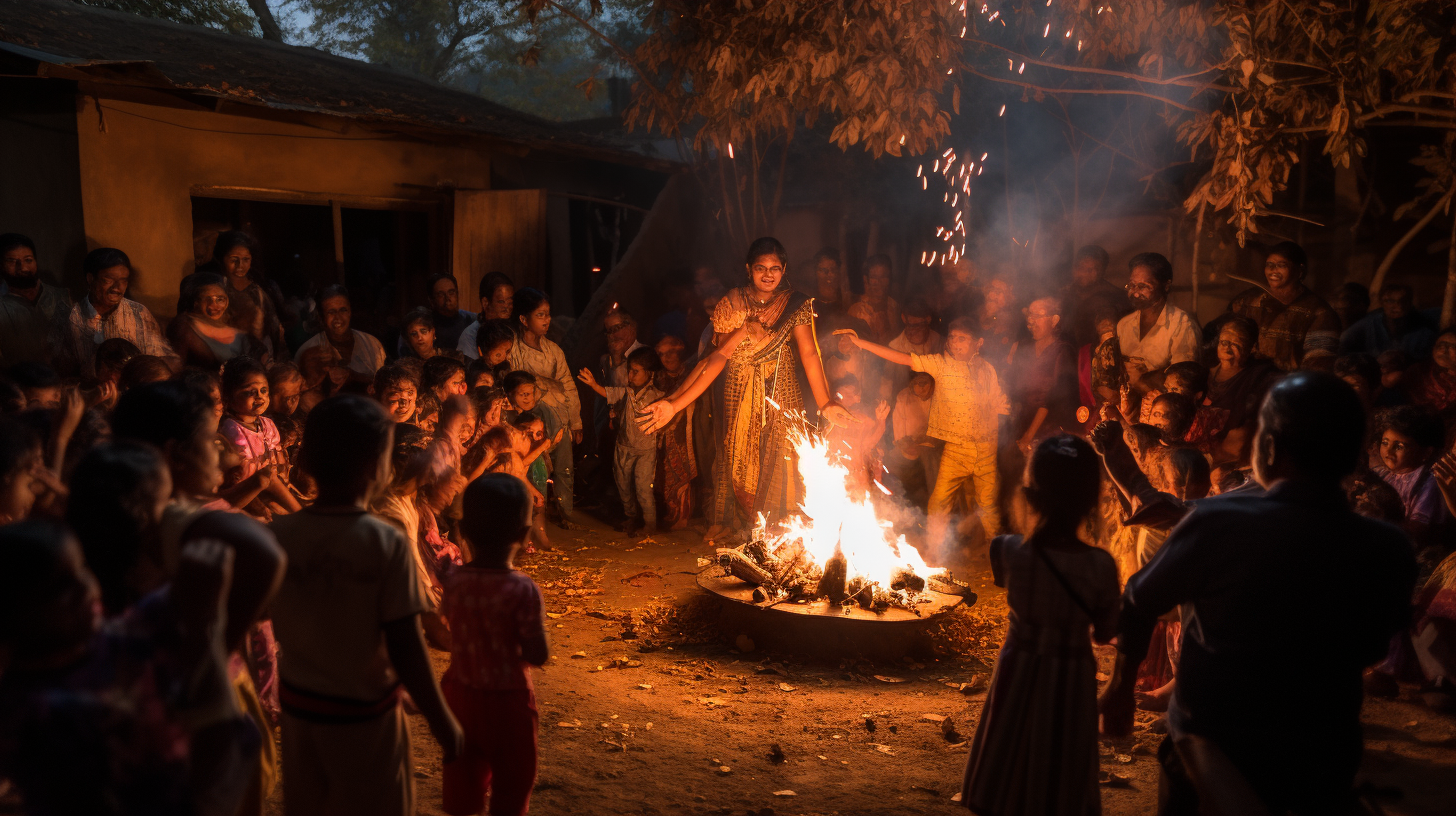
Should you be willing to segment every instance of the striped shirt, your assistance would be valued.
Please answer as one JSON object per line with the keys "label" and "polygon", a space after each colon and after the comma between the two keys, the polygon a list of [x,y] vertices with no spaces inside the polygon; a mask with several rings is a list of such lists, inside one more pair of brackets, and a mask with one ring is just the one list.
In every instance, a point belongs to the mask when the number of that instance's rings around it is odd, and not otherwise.
{"label": "striped shirt", "polygon": [[66,355],[86,377],[94,375],[94,360],[96,348],[105,340],[120,338],[130,341],[145,355],[157,356],[176,363],[177,356],[166,340],[156,319],[146,307],[135,301],[123,298],[118,306],[105,316],[99,315],[88,297],[84,297],[71,307],[67,322]]}

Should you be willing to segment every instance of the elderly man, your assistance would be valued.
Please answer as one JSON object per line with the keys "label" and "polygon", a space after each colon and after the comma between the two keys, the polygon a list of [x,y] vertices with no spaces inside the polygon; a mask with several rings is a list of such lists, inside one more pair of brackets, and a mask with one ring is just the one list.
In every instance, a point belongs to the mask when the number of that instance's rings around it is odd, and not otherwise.
{"label": "elderly man", "polygon": [[119,337],[131,341],[142,354],[164,358],[176,370],[181,361],[166,341],[157,320],[145,306],[125,297],[133,273],[129,259],[123,251],[113,248],[99,248],[89,253],[82,263],[88,289],[86,297],[71,308],[63,338],[63,368],[93,377],[96,348],[106,340]]}
{"label": "elderly man", "polygon": [[1119,320],[1116,329],[1120,350],[1126,360],[1130,381],[1136,381],[1147,373],[1159,371],[1174,363],[1197,359],[1201,337],[1198,325],[1186,312],[1168,303],[1168,289],[1173,278],[1173,269],[1167,258],[1157,253],[1142,253],[1131,259],[1129,281],[1125,288],[1133,311]]}
{"label": "elderly man", "polygon": [[849,316],[864,321],[870,331],[868,339],[876,343],[885,343],[898,334],[902,326],[899,304],[889,295],[892,279],[892,262],[888,255],[873,255],[865,261],[864,276],[864,292],[848,310]]}
{"label": "elderly man", "polygon": [[1259,326],[1258,349],[1261,355],[1271,360],[1284,372],[1304,368],[1329,371],[1333,367],[1342,326],[1340,318],[1324,300],[1301,283],[1307,272],[1307,256],[1297,243],[1286,241],[1276,245],[1269,251],[1264,268],[1267,289],[1253,287],[1240,294],[1230,303],[1229,312],[1251,318]]}
{"label": "elderly man", "polygon": [[71,309],[70,298],[64,289],[45,283],[39,279],[35,245],[27,236],[13,234],[0,235],[0,271],[3,275],[3,284],[0,288],[0,365],[12,365],[19,362],[51,363],[56,351],[55,344],[59,326]]}
{"label": "elderly man", "polygon": [[1143,660],[1157,619],[1180,606],[1184,633],[1176,687],[1169,704],[1169,734],[1158,754],[1163,768],[1159,814],[1234,813],[1350,814],[1353,780],[1361,758],[1362,670],[1385,656],[1391,637],[1406,622],[1416,571],[1414,553],[1406,536],[1395,527],[1357,515],[1349,508],[1340,481],[1354,470],[1365,440],[1365,411],[1353,389],[1329,373],[1305,371],[1288,376],[1272,387],[1262,403],[1252,456],[1254,477],[1264,491],[1241,491],[1199,502],[1147,565],[1127,582],[1117,643],[1120,654],[1101,704],[1104,732],[1115,737],[1131,731],[1136,666]]}
{"label": "elderly man", "polygon": [[1341,353],[1363,353],[1377,356],[1388,350],[1395,348],[1403,350],[1414,360],[1428,359],[1435,340],[1437,327],[1428,317],[1414,309],[1412,288],[1404,284],[1387,284],[1381,289],[1379,297],[1381,308],[1359,319],[1341,335],[1340,346]]}

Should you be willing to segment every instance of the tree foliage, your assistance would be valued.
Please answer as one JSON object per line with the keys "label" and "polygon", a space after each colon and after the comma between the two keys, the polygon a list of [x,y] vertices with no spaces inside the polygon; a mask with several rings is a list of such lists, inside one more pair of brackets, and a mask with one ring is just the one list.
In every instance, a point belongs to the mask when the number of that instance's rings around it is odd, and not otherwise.
{"label": "tree foliage", "polygon": [[[1188,210],[1222,214],[1232,224],[1241,243],[1266,217],[1282,215],[1273,207],[1307,144],[1337,167],[1350,167],[1367,156],[1369,128],[1400,127],[1427,134],[1433,150],[1421,162],[1431,174],[1427,192],[1449,189],[1453,130],[1456,122],[1456,7],[1447,0],[1252,0],[1175,4],[1160,0],[1091,0],[1078,5],[1059,0],[1048,5],[1014,0],[1000,9],[968,14],[969,72],[999,83],[1018,85],[1029,95],[1120,94],[1161,99],[1162,121],[1203,171],[1183,202]],[[1009,74],[1005,60],[1028,65],[1026,76]]]}
{"label": "tree foliage", "polygon": [[798,125],[813,127],[822,117],[832,123],[831,141],[842,148],[860,145],[875,155],[925,152],[950,132],[950,108],[957,108],[959,91],[950,82],[959,63],[958,26],[940,0],[757,0],[659,0],[645,19],[650,35],[631,57],[642,74],[627,122],[678,136],[690,128],[695,146],[710,144],[722,150],[728,144],[792,136]]}
{"label": "tree foliage", "polygon": [[237,34],[260,35],[256,19],[246,3],[241,0],[76,0],[88,5],[149,17],[171,20],[177,22],[211,27]]}
{"label": "tree foliage", "polygon": [[297,0],[298,6],[312,18],[305,35],[317,47],[334,52],[351,55],[440,81],[450,79],[468,67],[483,46],[520,25],[520,15],[498,0]]}

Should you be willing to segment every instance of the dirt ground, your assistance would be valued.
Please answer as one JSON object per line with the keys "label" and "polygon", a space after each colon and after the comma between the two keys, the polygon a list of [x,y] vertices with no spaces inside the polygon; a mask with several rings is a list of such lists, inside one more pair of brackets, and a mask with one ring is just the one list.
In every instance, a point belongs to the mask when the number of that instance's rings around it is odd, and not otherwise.
{"label": "dirt ground", "polygon": [[[801,659],[789,654],[739,651],[732,632],[721,638],[713,625],[714,609],[694,582],[699,557],[709,554],[695,531],[630,540],[593,522],[590,530],[554,534],[558,551],[524,556],[517,565],[539,582],[545,596],[553,657],[536,676],[540,721],[540,770],[530,810],[542,814],[772,813],[777,814],[964,814],[954,801],[1004,626],[1004,598],[990,583],[970,582],[980,598],[974,607],[953,612],[936,641],[944,656],[922,662],[872,663],[856,659]],[[1456,811],[1456,721],[1405,699],[1366,703],[1367,750],[1361,779],[1384,812],[1396,816],[1449,816]],[[1136,735],[1122,744],[1102,744],[1102,770],[1122,778],[1118,787],[1103,787],[1103,810],[1110,816],[1153,813],[1157,787],[1153,715],[1141,715]],[[440,752],[420,717],[412,717],[419,814],[440,814]],[[443,672],[449,655],[434,653],[437,670]],[[276,792],[268,810],[281,814]]]}

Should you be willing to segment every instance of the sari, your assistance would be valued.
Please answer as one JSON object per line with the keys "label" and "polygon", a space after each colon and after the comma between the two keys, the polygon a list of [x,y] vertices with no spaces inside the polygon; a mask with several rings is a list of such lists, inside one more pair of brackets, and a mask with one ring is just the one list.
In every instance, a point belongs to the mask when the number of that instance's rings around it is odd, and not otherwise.
{"label": "sari", "polygon": [[750,340],[739,345],[727,362],[724,380],[724,436],[722,454],[717,464],[710,522],[739,529],[763,514],[770,523],[794,511],[804,492],[797,470],[797,456],[788,436],[792,429],[803,426],[803,402],[797,370],[793,367],[793,330],[803,324],[813,329],[812,298],[784,288],[767,305],[754,304],[743,289],[737,289],[721,300],[713,314],[713,327],[717,333],[729,333],[753,319],[763,326],[762,332],[751,328]]}

